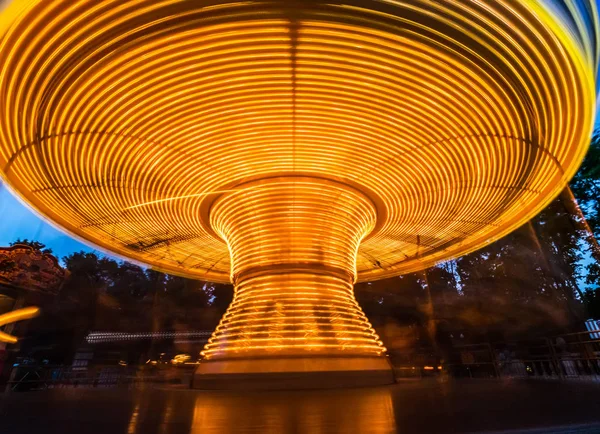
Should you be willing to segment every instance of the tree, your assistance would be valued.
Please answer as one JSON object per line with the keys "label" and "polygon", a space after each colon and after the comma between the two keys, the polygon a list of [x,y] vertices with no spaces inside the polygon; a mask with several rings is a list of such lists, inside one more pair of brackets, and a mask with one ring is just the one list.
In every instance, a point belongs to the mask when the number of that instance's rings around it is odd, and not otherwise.
{"label": "tree", "polygon": [[144,269],[137,265],[127,262],[122,262],[115,265],[114,261],[105,261],[104,269],[108,275],[110,284],[107,289],[107,292],[120,298],[126,298],[130,297],[140,299],[144,297],[149,293],[151,286],[147,275]]}
{"label": "tree", "polygon": [[131,330],[131,331],[168,330],[183,328],[191,329],[211,327],[225,311],[231,301],[233,293],[231,285],[218,285],[166,274],[152,269],[145,269],[132,263],[117,261],[107,257],[99,257],[93,253],[78,252],[62,259],[71,273],[66,292],[70,294],[70,298],[76,298],[90,320],[85,327],[92,328]]}
{"label": "tree", "polygon": [[464,308],[461,314],[462,320],[485,335],[498,334],[524,335],[531,333],[550,333],[580,326],[583,315],[581,307],[581,293],[577,284],[578,270],[580,233],[571,224],[569,215],[558,198],[532,220],[500,240],[457,260],[457,269],[464,298]]}
{"label": "tree", "polygon": [[63,258],[63,262],[70,273],[61,291],[62,309],[62,315],[70,319],[72,338],[72,345],[76,348],[87,334],[94,326],[97,317],[99,296],[100,292],[106,287],[106,283],[101,272],[98,255],[92,253],[80,251]]}
{"label": "tree", "polygon": [[570,183],[570,190],[566,191],[564,202],[573,209],[572,213],[574,224],[578,224],[585,235],[588,253],[591,259],[586,266],[586,285],[584,298],[590,315],[596,318],[600,318],[600,310],[598,304],[600,297],[600,247],[598,243],[600,236],[600,131],[596,130],[594,134],[586,157],[579,170]]}
{"label": "tree", "polygon": [[571,181],[570,186],[572,192],[580,206],[584,211],[587,222],[592,232],[596,238],[600,238],[600,130],[597,130],[593,135],[588,152],[580,168]]}
{"label": "tree", "polygon": [[52,249],[50,248],[46,248],[46,245],[40,242],[26,239],[21,240],[19,237],[18,239],[13,242],[10,243],[10,246],[21,245],[25,245],[30,247],[34,249],[34,250],[38,250],[45,254],[52,254]]}
{"label": "tree", "polygon": [[415,325],[420,325],[424,322],[422,304],[425,300],[425,291],[421,273],[412,273],[397,277],[369,282],[363,282],[355,285],[355,296],[359,304],[373,325],[377,327],[391,320],[402,326]]}

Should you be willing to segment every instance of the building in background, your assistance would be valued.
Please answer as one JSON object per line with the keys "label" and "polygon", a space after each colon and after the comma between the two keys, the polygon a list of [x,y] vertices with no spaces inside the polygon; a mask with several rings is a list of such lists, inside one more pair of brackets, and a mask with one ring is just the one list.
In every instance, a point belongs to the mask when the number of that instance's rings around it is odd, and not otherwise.
{"label": "building in background", "polygon": [[[60,266],[56,257],[27,245],[16,244],[10,247],[0,247],[0,315],[27,306],[38,306],[43,307],[52,303],[59,292],[67,276],[67,271]],[[9,345],[0,342],[0,381],[6,375],[7,367],[20,351],[20,343]],[[9,324],[4,327],[4,331],[17,336],[21,339],[25,336],[30,323],[26,322]]]}

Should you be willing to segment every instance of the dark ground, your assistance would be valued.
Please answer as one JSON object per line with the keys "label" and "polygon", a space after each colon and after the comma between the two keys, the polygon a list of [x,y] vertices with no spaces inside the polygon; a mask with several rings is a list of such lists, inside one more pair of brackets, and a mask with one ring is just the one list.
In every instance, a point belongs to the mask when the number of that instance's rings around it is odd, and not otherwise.
{"label": "dark ground", "polygon": [[407,382],[385,387],[327,390],[294,391],[212,392],[152,388],[132,390],[124,389],[57,389],[40,392],[25,392],[0,395],[0,433],[26,434],[120,434],[293,433],[383,433],[398,432],[403,434],[422,433],[526,432],[531,433],[600,433],[600,384],[557,382],[542,382],[472,380],[441,382],[433,380]]}

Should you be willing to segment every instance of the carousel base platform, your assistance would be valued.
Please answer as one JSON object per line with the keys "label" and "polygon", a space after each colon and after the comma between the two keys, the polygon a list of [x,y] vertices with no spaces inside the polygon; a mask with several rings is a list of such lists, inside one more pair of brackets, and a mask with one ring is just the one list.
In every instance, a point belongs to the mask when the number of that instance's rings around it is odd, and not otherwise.
{"label": "carousel base platform", "polygon": [[392,368],[387,357],[290,357],[288,358],[270,358],[236,359],[209,361],[204,361],[199,364],[193,376],[191,385],[192,389],[223,390],[265,389],[269,390],[284,389],[314,389],[387,385],[395,382]]}

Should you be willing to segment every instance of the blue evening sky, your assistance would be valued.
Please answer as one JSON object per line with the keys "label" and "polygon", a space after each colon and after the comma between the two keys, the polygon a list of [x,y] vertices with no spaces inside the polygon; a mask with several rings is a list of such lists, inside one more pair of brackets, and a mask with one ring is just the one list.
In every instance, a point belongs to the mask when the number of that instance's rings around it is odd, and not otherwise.
{"label": "blue evening sky", "polygon": [[56,227],[48,223],[31,210],[9,192],[5,185],[0,184],[0,246],[7,246],[11,242],[19,238],[23,239],[36,240],[47,245],[59,259],[73,252],[82,250],[89,251],[93,251],[94,249],[72,238]]}

